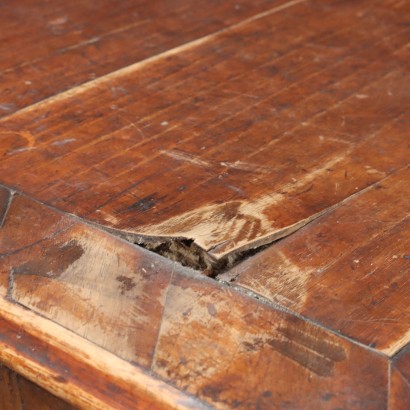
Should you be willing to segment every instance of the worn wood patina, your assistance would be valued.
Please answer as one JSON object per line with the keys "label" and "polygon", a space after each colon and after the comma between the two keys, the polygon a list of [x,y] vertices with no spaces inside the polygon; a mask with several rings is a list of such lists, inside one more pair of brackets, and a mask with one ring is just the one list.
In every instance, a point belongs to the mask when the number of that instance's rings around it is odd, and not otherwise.
{"label": "worn wood patina", "polygon": [[339,0],[173,1],[76,1],[15,0],[0,5],[0,409],[330,409],[407,409],[410,402],[410,260],[409,213],[410,2],[401,0],[349,1]]}

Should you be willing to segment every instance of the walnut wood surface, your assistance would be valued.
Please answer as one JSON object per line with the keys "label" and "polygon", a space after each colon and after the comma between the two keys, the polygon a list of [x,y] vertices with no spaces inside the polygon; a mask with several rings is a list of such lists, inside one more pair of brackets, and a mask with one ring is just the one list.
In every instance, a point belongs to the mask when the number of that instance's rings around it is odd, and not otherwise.
{"label": "walnut wood surface", "polygon": [[190,238],[216,258],[285,236],[345,199],[407,164],[409,152],[407,144],[409,93],[404,84],[409,84],[408,3],[395,1],[357,2],[323,1],[298,1],[275,7],[267,12],[180,48],[135,64],[12,115],[0,122],[1,180],[59,208],[122,231],[146,236]]}
{"label": "walnut wood surface", "polygon": [[315,409],[356,408],[382,409],[386,407],[387,359],[360,347],[300,319],[251,299],[230,289],[223,288],[208,280],[198,280],[176,274],[168,295],[169,302],[164,310],[164,319],[158,344],[154,368],[160,375],[176,381],[178,386],[223,409],[242,408]]}
{"label": "walnut wood surface", "polygon": [[[407,409],[410,401],[409,172],[410,2],[400,0],[350,1],[338,0],[170,1],[72,1],[18,0],[0,3],[0,410],[49,408],[116,409]],[[193,257],[199,254],[228,269],[214,279],[134,244],[142,241],[147,246],[179,245]]]}

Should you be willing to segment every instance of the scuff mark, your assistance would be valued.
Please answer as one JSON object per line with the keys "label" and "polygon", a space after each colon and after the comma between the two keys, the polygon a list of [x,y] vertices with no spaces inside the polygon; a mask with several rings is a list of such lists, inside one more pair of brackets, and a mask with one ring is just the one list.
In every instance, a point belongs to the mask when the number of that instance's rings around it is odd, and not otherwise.
{"label": "scuff mark", "polygon": [[221,162],[207,160],[191,154],[176,150],[161,150],[160,153],[164,155],[168,156],[179,161],[184,161],[196,166],[208,169],[214,173],[218,173],[218,168],[226,168],[234,170],[253,173],[266,174],[272,173],[272,169],[267,167],[262,167],[258,165],[241,161],[230,162],[228,161],[219,161]]}
{"label": "scuff mark", "polygon": [[0,131],[0,137],[11,138],[11,147],[10,147],[4,151],[4,154],[11,155],[26,151],[31,150],[35,148],[35,144],[36,142],[34,136],[28,131],[22,131],[17,132],[15,131]]}
{"label": "scuff mark", "polygon": [[58,146],[64,145],[72,142],[74,142],[77,140],[74,138],[67,138],[65,139],[53,142],[51,145]]}
{"label": "scuff mark", "polygon": [[179,161],[183,161],[188,162],[194,165],[207,168],[212,168],[213,164],[212,163],[199,158],[191,154],[190,154],[175,150],[161,150],[160,153],[170,157]]}

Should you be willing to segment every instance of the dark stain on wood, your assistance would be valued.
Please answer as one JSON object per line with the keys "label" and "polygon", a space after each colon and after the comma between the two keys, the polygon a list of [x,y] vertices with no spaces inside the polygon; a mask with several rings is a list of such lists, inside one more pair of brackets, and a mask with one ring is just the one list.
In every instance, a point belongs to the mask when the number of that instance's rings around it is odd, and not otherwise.
{"label": "dark stain on wood", "polygon": [[121,283],[121,293],[123,294],[128,291],[132,290],[136,285],[133,279],[132,278],[121,275],[116,277],[117,281]]}
{"label": "dark stain on wood", "polygon": [[141,199],[136,202],[128,207],[128,210],[135,210],[135,211],[143,213],[149,210],[155,206],[157,202],[156,196],[158,196],[156,194],[152,194]]}
{"label": "dark stain on wood", "polygon": [[13,269],[15,275],[30,275],[50,278],[51,279],[56,279],[62,274],[75,262],[84,254],[84,250],[78,242],[74,240],[70,240],[68,243],[56,244],[45,249],[44,253],[41,258],[27,262]]}

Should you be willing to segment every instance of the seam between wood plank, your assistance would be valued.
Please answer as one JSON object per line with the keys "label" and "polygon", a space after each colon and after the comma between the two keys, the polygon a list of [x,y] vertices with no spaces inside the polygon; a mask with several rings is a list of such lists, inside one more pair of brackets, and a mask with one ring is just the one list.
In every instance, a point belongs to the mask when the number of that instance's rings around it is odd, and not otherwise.
{"label": "seam between wood plank", "polygon": [[[221,286],[233,289],[252,298],[254,300],[258,301],[275,309],[288,313],[329,332],[350,342],[384,357],[392,358],[401,350],[401,346],[398,351],[388,353],[372,348],[321,324],[292,310],[274,302],[257,293],[237,284],[231,284],[227,282],[216,279]],[[108,229],[101,225],[83,219],[75,215],[70,214],[43,203],[22,192],[14,191],[40,204],[61,214],[69,217],[95,229],[102,231],[115,238],[125,242],[129,245],[137,246],[126,239],[113,229]],[[393,175],[403,170],[408,168],[408,166],[404,166],[384,178],[353,194],[333,206],[328,208],[318,216],[312,219],[300,228],[308,225],[309,223],[323,215],[332,211],[347,202],[371,189]],[[0,184],[3,188],[10,189],[6,185]],[[155,356],[156,343],[153,355],[153,364]],[[298,229],[288,234],[287,237],[297,231]],[[147,250],[143,250],[147,252],[154,253]],[[157,334],[160,335],[160,328]],[[198,280],[202,280],[201,276]],[[215,279],[209,279],[214,281]]]}
{"label": "seam between wood plank", "polygon": [[157,350],[161,333],[162,327],[164,320],[164,316],[166,305],[167,307],[169,291],[173,284],[174,272],[174,267],[176,262],[174,262],[172,270],[166,291],[166,293],[162,307],[161,314],[160,324],[158,328],[157,336],[155,342],[154,348],[151,359],[150,371],[154,373],[153,366],[154,368],[155,359],[157,355]]}
{"label": "seam between wood plank", "polygon": [[2,228],[6,220],[13,198],[15,191],[11,190],[12,189],[7,189],[9,193],[9,196],[4,213],[1,220],[0,221],[0,229]]}
{"label": "seam between wood plank", "polygon": [[244,287],[240,285],[232,284],[228,282],[222,281],[217,280],[221,285],[227,288],[232,289],[238,292],[251,298],[255,301],[279,311],[281,311],[290,315],[296,317],[304,322],[311,324],[313,326],[330,333],[337,337],[338,337],[361,348],[376,354],[384,358],[391,359],[391,357],[384,352],[373,348],[366,345],[341,333],[339,333],[333,329],[326,326],[321,323],[311,319],[279,304],[268,299],[262,295],[254,291]]}
{"label": "seam between wood plank", "polygon": [[279,6],[257,14],[234,24],[212,33],[168,50],[114,71],[102,76],[52,96],[33,104],[23,108],[7,116],[2,117],[1,121],[12,118],[13,116],[32,111],[38,108],[41,108],[75,95],[81,94],[87,90],[110,81],[124,75],[135,72],[151,63],[196,47],[213,39],[222,34],[243,26],[268,16],[302,3],[306,3],[308,0],[292,0]]}

